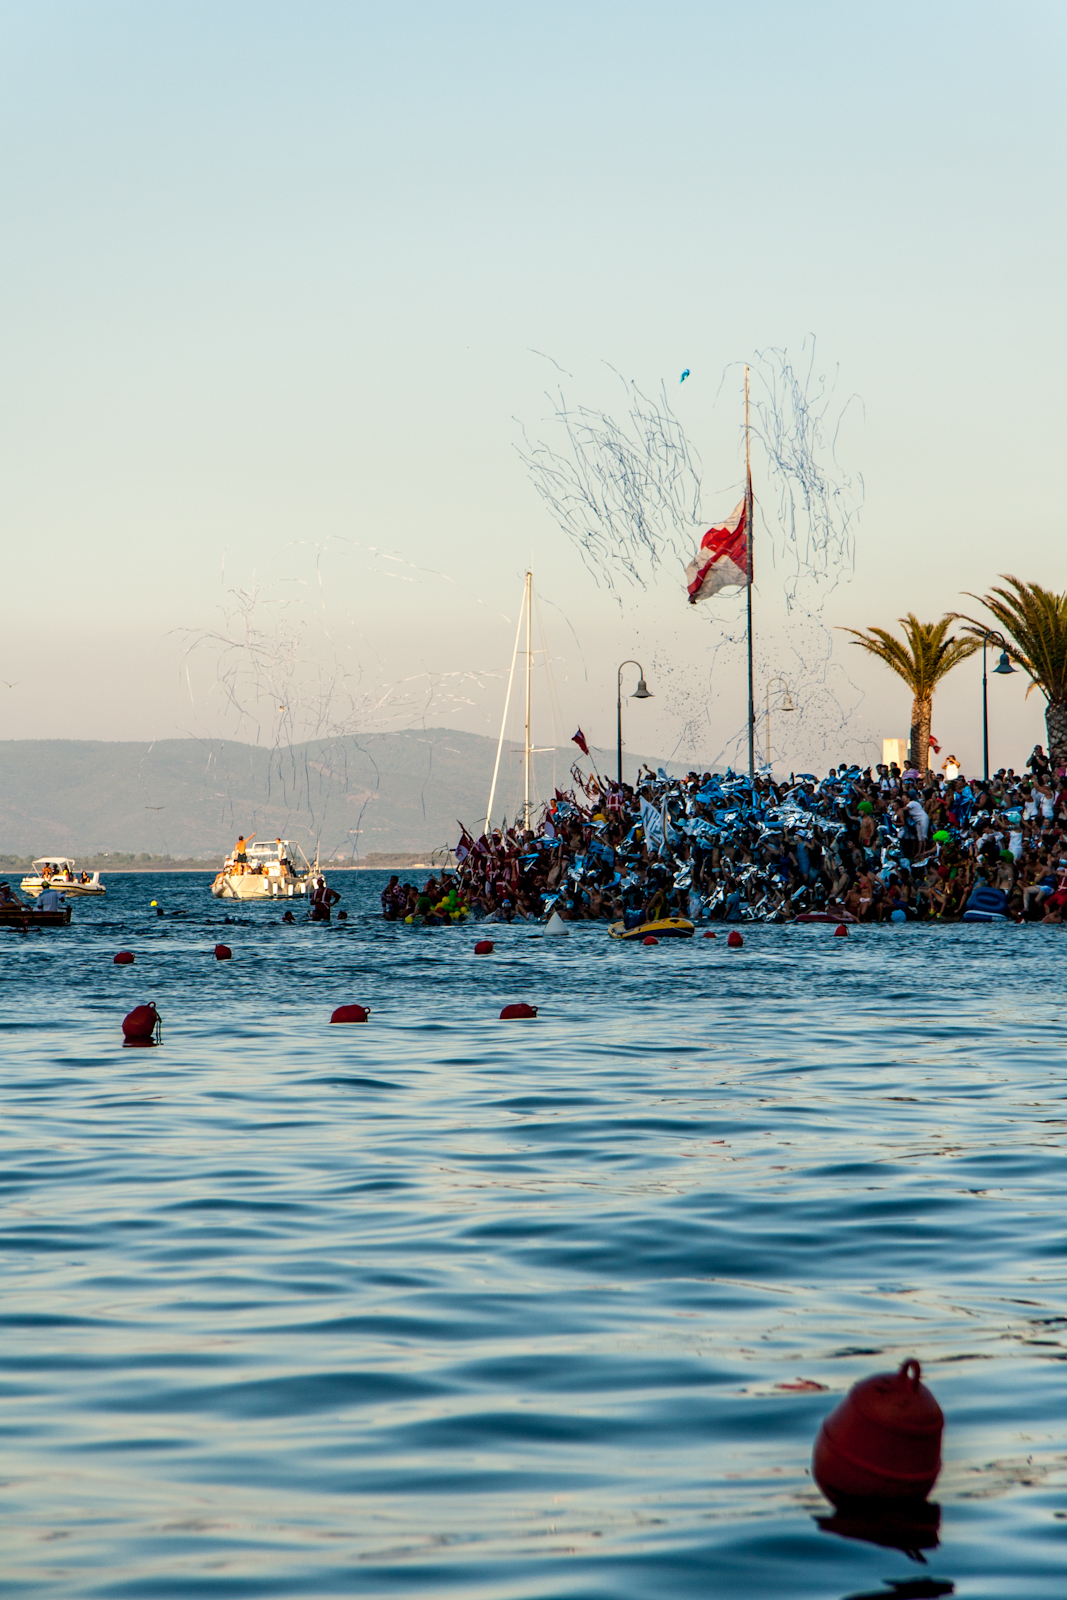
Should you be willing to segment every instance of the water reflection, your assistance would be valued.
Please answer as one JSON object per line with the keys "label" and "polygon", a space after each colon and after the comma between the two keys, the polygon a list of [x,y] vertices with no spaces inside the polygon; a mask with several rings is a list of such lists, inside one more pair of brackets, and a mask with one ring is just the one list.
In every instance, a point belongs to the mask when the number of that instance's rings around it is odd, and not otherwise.
{"label": "water reflection", "polygon": [[941,1511],[939,1504],[923,1500],[842,1500],[831,1515],[815,1518],[816,1523],[823,1531],[883,1547],[901,1550],[913,1560],[924,1562],[923,1551],[938,1548]]}
{"label": "water reflection", "polygon": [[938,1597],[955,1593],[955,1586],[952,1582],[929,1578],[904,1580],[886,1580],[889,1588],[846,1596],[843,1600],[933,1600]]}

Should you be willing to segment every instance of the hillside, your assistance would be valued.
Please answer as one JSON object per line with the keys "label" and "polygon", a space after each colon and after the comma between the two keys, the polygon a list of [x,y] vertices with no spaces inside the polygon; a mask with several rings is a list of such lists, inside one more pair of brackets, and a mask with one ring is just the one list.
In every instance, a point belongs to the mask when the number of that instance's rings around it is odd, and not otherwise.
{"label": "hillside", "polygon": [[[347,858],[372,852],[424,851],[457,841],[457,818],[477,829],[485,813],[497,741],[485,736],[438,729],[407,731],[303,745],[278,752],[234,741],[164,740],[152,743],[49,740],[0,742],[0,853],[27,857],[49,851],[82,857],[113,851],[215,859],[241,831],[267,837],[282,835],[307,846],[321,835],[323,856]],[[521,759],[505,747],[493,817],[513,816],[521,798]],[[556,782],[569,787],[569,766],[578,753],[572,745],[555,753]],[[536,757],[541,789],[552,791],[553,753]],[[597,765],[608,773],[615,767],[612,755],[594,750]],[[626,757],[626,777],[633,778],[642,756]]]}

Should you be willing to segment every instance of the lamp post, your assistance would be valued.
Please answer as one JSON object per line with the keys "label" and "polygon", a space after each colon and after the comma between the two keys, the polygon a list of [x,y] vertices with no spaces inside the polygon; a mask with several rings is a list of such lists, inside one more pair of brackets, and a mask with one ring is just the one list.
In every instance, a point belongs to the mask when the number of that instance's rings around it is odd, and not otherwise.
{"label": "lamp post", "polygon": [[784,675],[779,674],[769,680],[766,686],[766,766],[769,772],[771,765],[771,743],[770,702],[772,685],[780,685],[783,690],[781,709],[784,713],[794,712],[796,708],[792,697],[790,685]]}
{"label": "lamp post", "polygon": [[983,718],[983,756],[984,782],[989,783],[989,743],[988,720],[987,675],[987,645],[992,642],[1001,648],[1001,655],[997,666],[992,670],[999,675],[1007,675],[1015,672],[1008,657],[1006,640],[999,632],[990,631],[983,634],[983,665],[982,688]]}
{"label": "lamp post", "polygon": [[653,697],[646,684],[643,668],[639,662],[631,659],[621,663],[618,669],[617,680],[617,767],[618,786],[622,787],[622,752],[621,675],[623,667],[630,664],[638,666],[639,672],[639,682],[631,698],[642,700]]}

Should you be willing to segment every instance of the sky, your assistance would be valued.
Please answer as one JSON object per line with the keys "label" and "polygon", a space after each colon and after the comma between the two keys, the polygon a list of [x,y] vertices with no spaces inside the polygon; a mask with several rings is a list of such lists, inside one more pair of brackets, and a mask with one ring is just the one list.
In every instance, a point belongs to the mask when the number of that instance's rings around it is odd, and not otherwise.
{"label": "sky", "polygon": [[[537,497],[517,448],[525,435],[561,442],[551,415],[560,399],[622,415],[625,379],[669,400],[703,465],[703,514],[728,514],[742,483],[741,364],[774,349],[830,390],[838,469],[863,491],[853,555],[802,630],[784,607],[785,562],[773,484],[757,449],[756,702],[775,681],[771,728],[778,767],[880,756],[882,737],[907,735],[908,691],[836,630],[967,608],[1005,572],[1064,589],[1060,452],[1064,358],[1064,10],[1054,5],[638,4],[198,4],[0,4],[0,407],[0,488],[6,607],[0,643],[0,738],[144,739],[228,734],[270,742],[322,729],[446,725],[497,733],[526,567],[535,572],[556,701],[539,656],[534,704],[542,743],[582,727],[591,741],[613,742],[618,662],[641,660],[655,698],[626,705],[631,747],[704,764],[736,750],[746,695],[736,599],[687,608],[676,568],[613,596]],[[990,679],[991,756],[1018,766],[1044,732],[1042,699],[1020,675]],[[972,659],[938,692],[936,737],[976,771],[981,758],[981,666]],[[779,713],[780,673],[796,688],[797,714]]]}

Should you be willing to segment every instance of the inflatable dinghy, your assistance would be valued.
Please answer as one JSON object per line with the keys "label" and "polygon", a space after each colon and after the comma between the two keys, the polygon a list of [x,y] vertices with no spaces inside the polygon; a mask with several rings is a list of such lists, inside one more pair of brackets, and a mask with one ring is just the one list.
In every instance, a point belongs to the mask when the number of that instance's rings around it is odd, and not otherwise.
{"label": "inflatable dinghy", "polygon": [[988,885],[979,885],[971,893],[961,920],[965,922],[1002,923],[1011,921],[1008,911],[1008,900],[1004,892]]}
{"label": "inflatable dinghy", "polygon": [[641,924],[631,929],[627,929],[622,921],[610,925],[608,929],[609,936],[614,939],[639,941],[651,935],[659,939],[666,937],[692,937],[695,932],[694,924],[686,919],[678,918],[665,918]]}

